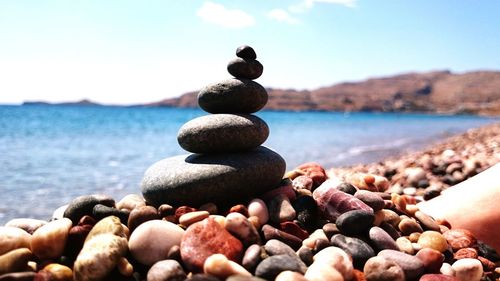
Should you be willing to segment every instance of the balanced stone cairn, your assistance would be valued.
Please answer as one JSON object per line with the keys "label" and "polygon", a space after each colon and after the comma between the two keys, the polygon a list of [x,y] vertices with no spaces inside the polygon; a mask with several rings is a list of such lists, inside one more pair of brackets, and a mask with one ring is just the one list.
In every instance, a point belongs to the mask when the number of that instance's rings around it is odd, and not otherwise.
{"label": "balanced stone cairn", "polygon": [[268,125],[260,118],[252,114],[263,108],[268,101],[268,94],[264,87],[253,81],[262,75],[263,65],[257,60],[255,51],[250,46],[241,46],[236,51],[237,58],[230,61],[227,67],[228,72],[235,77],[205,87],[198,93],[198,104],[204,110],[212,114],[193,119],[180,128],[177,138],[181,147],[194,154],[177,156],[162,160],[152,165],[145,173],[141,186],[143,195],[148,203],[157,206],[163,204],[196,206],[208,202],[228,204],[256,195],[278,186],[284,174],[286,166],[284,159],[272,150],[262,146],[269,134]]}

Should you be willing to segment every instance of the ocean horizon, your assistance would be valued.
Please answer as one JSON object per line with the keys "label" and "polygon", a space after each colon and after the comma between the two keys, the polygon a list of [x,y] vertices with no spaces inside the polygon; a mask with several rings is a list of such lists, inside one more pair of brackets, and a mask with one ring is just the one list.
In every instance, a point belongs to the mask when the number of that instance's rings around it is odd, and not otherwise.
{"label": "ocean horizon", "polygon": [[[0,189],[3,194],[3,203],[0,207],[0,225],[13,218],[24,217],[48,219],[56,208],[68,203],[77,196],[97,193],[110,195],[117,200],[130,193],[140,194],[140,181],[145,170],[153,163],[164,158],[187,153],[177,143],[177,131],[185,122],[208,113],[198,109],[98,106],[0,105]],[[464,132],[469,129],[498,121],[499,117],[485,117],[469,115],[446,115],[403,113],[327,112],[315,112],[264,111],[256,113],[269,125],[270,135],[264,145],[278,152],[286,161],[289,170],[304,162],[316,162],[327,168],[374,162],[403,153],[420,149],[445,137]]]}

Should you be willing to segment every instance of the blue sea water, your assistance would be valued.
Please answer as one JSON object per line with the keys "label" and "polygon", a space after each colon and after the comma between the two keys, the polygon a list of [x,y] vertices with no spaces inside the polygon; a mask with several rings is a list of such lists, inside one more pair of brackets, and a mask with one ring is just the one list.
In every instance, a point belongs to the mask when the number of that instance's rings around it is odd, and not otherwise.
{"label": "blue sea water", "polygon": [[[0,106],[0,203],[0,225],[15,217],[30,217],[48,219],[56,208],[67,203],[76,196],[95,193],[107,194],[118,200],[128,193],[140,193],[139,184],[145,170],[153,163],[163,158],[185,153],[176,142],[177,130],[186,122],[205,113],[197,109],[83,106],[64,106],[30,105],[26,106]],[[421,148],[432,141],[498,120],[475,116],[450,116],[411,114],[367,113],[291,112],[264,111],[257,114],[268,123],[271,133],[265,144],[282,155],[290,169],[304,162],[315,161],[327,167],[339,166],[377,161],[403,151]]]}

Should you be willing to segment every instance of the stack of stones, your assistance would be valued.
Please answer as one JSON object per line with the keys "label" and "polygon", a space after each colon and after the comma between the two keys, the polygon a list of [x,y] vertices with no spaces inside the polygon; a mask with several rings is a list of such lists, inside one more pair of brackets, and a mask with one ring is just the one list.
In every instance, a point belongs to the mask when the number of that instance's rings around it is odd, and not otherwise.
{"label": "stack of stones", "polygon": [[230,204],[277,187],[282,179],[286,166],[284,159],[272,150],[262,146],[269,134],[269,128],[262,119],[252,114],[263,108],[267,102],[268,95],[264,87],[253,81],[262,75],[263,65],[257,60],[255,51],[250,46],[241,46],[236,51],[237,58],[230,61],[227,67],[229,73],[235,77],[207,86],[199,92],[198,103],[201,108],[211,114],[194,119],[183,125],[178,133],[178,141],[181,147],[194,154],[178,156],[162,160],[152,165],[146,172],[142,182],[142,194],[149,204],[156,206],[166,203],[173,205],[188,205],[195,206],[208,202],[223,204]]}

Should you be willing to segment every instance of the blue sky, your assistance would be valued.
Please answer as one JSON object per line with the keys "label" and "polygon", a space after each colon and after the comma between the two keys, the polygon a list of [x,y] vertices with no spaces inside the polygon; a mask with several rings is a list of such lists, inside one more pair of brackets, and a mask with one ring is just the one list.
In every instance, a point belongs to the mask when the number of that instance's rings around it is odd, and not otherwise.
{"label": "blue sky", "polygon": [[103,103],[116,104],[130,104],[155,101],[199,89],[205,85],[228,77],[226,63],[233,58],[236,47],[242,44],[252,45],[264,67],[264,75],[256,81],[268,87],[312,89],[345,81],[353,81],[405,72],[449,69],[455,72],[478,70],[500,70],[500,1],[466,0],[423,0],[415,1],[381,0],[349,0],[241,1],[188,1],[174,0],[152,1],[110,1],[88,0],[78,1],[0,0],[0,103],[19,103],[26,100],[70,101],[86,98]]}

